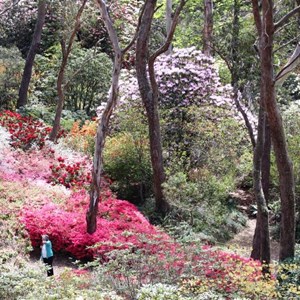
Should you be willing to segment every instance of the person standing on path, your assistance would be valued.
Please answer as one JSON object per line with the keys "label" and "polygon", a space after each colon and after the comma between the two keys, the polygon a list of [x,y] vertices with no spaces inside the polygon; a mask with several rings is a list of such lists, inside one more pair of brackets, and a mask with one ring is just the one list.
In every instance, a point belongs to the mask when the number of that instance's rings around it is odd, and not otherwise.
{"label": "person standing on path", "polygon": [[53,265],[53,255],[52,244],[50,240],[48,235],[42,235],[41,255],[42,258],[44,263],[47,267],[47,276],[52,276],[54,275],[53,268],[52,263]]}

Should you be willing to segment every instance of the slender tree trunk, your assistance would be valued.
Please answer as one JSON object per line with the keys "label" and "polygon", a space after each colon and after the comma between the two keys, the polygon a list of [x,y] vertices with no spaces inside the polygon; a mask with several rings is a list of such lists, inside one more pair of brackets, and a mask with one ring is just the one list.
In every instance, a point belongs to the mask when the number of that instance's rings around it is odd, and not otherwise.
{"label": "slender tree trunk", "polygon": [[[172,0],[166,0],[166,28],[167,36],[168,36],[171,30],[172,22]],[[172,52],[172,46],[171,43],[167,51],[166,50],[166,54],[171,54]]]}
{"label": "slender tree trunk", "polygon": [[165,180],[165,176],[162,151],[160,125],[158,107],[158,99],[159,97],[158,88],[155,76],[154,65],[155,59],[161,54],[167,51],[171,43],[176,27],[178,21],[179,15],[187,0],[181,0],[175,12],[167,39],[163,46],[156,51],[151,56],[149,53],[149,37],[151,30],[151,26],[156,5],[157,0],[147,0],[145,4],[144,11],[141,18],[140,28],[138,32],[136,47],[136,69],[139,88],[142,100],[146,110],[149,127],[150,151],[153,173],[153,184],[156,206],[156,210],[164,215],[169,209],[169,205],[164,196],[162,185]]}
{"label": "slender tree trunk", "polygon": [[38,0],[38,7],[37,20],[34,31],[32,41],[26,60],[21,83],[19,91],[19,95],[16,107],[19,108],[27,104],[27,96],[30,82],[32,73],[32,70],[36,53],[40,44],[43,26],[45,21],[46,9],[46,0]]}
{"label": "slender tree trunk", "polygon": [[120,48],[118,39],[115,30],[114,30],[104,1],[96,0],[100,8],[101,14],[113,45],[114,53],[114,61],[112,79],[110,91],[107,104],[97,128],[97,132],[96,139],[92,175],[92,182],[90,196],[90,203],[89,208],[86,214],[87,228],[87,232],[91,234],[95,232],[97,228],[97,223],[96,221],[100,196],[101,182],[101,175],[103,168],[103,150],[110,118],[114,108],[117,103],[119,79],[121,70],[123,56]]}
{"label": "slender tree trunk", "polygon": [[264,149],[262,159],[262,186],[267,206],[268,206],[269,200],[270,181],[270,177],[271,157],[271,137],[270,128],[268,123],[268,119],[266,117],[265,122],[265,126],[264,133],[265,131],[264,138]]}
{"label": "slender tree trunk", "polygon": [[213,0],[204,0],[204,21],[203,40],[203,51],[205,55],[210,56],[211,56],[212,48],[212,44],[213,24]]}
{"label": "slender tree trunk", "polygon": [[90,196],[90,203],[89,208],[86,215],[87,227],[87,232],[91,234],[95,232],[97,228],[96,220],[98,209],[98,204],[100,199],[101,179],[102,172],[103,168],[103,151],[109,123],[110,118],[114,108],[117,104],[118,90],[119,78],[121,69],[122,61],[122,56],[121,51],[115,52],[113,75],[109,97],[106,107],[101,117],[97,130],[92,174],[92,182]]}
{"label": "slender tree trunk", "polygon": [[[267,113],[276,160],[279,177],[281,204],[280,244],[280,250],[279,259],[282,260],[294,257],[295,251],[295,203],[293,167],[288,154],[284,130],[280,113],[277,106],[274,82],[272,50],[273,52],[273,38],[275,30],[273,15],[273,0],[262,0],[262,14],[260,14],[258,0],[252,0],[254,16],[259,35],[259,47],[261,67],[261,78],[262,90],[261,95],[263,99],[264,106]],[[280,26],[277,23],[276,27]]]}
{"label": "slender tree trunk", "polygon": [[80,19],[83,11],[86,4],[87,0],[83,0],[81,6],[78,11],[75,20],[75,25],[67,44],[66,46],[66,41],[62,39],[61,41],[62,59],[60,68],[57,80],[57,86],[58,102],[57,104],[55,118],[52,130],[49,136],[49,140],[54,141],[56,140],[60,128],[60,124],[65,97],[65,88],[64,84],[65,76],[65,70],[67,65],[68,59],[72,49],[73,43],[80,25]]}
{"label": "slender tree trunk", "polygon": [[90,202],[88,210],[86,214],[87,232],[91,234],[95,232],[97,228],[97,220],[98,204],[100,199],[101,183],[101,178],[103,167],[103,151],[108,130],[109,123],[113,110],[117,104],[119,80],[123,59],[124,55],[130,48],[133,44],[136,38],[136,34],[131,42],[125,49],[121,50],[117,34],[114,28],[108,12],[108,10],[104,0],[95,0],[100,9],[101,15],[110,38],[113,47],[114,55],[114,61],[113,68],[111,85],[107,103],[97,128],[94,157],[93,161],[92,180],[90,196]]}
{"label": "slender tree trunk", "polygon": [[156,4],[156,0],[146,2],[144,13],[141,20],[140,30],[137,38],[136,51],[136,68],[139,88],[144,105],[146,109],[149,129],[150,147],[150,151],[153,173],[153,185],[156,204],[156,210],[164,214],[168,211],[169,207],[163,193],[162,184],[165,180],[165,174],[163,165],[163,161],[160,126],[158,107],[158,95],[154,94],[147,75],[148,53],[149,34],[151,30],[151,24]]}
{"label": "slender tree trunk", "polygon": [[58,99],[56,110],[55,118],[52,129],[49,136],[49,140],[54,141],[55,141],[59,131],[60,127],[60,122],[62,114],[62,112],[64,104],[65,96],[63,84],[64,84],[65,73],[65,69],[67,65],[68,56],[66,54],[65,41],[61,41],[62,59],[62,60],[57,80],[56,87],[57,91]]}
{"label": "slender tree trunk", "polygon": [[262,184],[262,159],[264,151],[265,133],[265,123],[266,115],[262,107],[262,100],[260,106],[259,118],[258,122],[257,135],[256,145],[254,150],[253,163],[253,182],[254,192],[256,200],[257,206],[257,220],[255,233],[253,241],[253,250],[251,254],[251,257],[267,264],[271,263],[270,262],[270,244],[269,231],[268,210],[266,202],[264,195]]}

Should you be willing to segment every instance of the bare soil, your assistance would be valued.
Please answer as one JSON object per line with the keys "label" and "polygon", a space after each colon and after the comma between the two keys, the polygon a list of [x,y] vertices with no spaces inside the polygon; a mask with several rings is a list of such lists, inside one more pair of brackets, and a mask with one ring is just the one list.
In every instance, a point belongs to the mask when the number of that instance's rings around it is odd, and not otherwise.
{"label": "bare soil", "polygon": [[[256,219],[249,219],[247,222],[246,227],[240,232],[232,239],[226,243],[226,246],[231,249],[235,248],[239,249],[239,252],[245,256],[250,257],[252,249],[252,242],[255,230],[256,223]],[[271,248],[271,259],[274,260],[278,260],[279,254],[279,244],[277,241],[271,240],[270,246]]]}

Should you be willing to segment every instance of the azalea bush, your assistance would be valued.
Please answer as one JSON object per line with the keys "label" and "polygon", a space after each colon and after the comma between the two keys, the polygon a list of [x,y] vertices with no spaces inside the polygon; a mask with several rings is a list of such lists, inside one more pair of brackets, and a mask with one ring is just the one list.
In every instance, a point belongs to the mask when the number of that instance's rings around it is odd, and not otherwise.
{"label": "azalea bush", "polygon": [[50,165],[51,174],[48,178],[48,182],[54,185],[57,184],[61,184],[68,188],[74,187],[78,189],[83,188],[89,188],[92,179],[90,170],[86,167],[89,165],[87,161],[82,160],[84,161],[68,164],[63,157],[58,157],[55,164]]}
{"label": "azalea bush", "polygon": [[[10,135],[11,142],[11,146],[15,148],[19,148],[23,150],[28,150],[33,147],[38,147],[36,148],[42,149],[44,146],[49,133],[51,132],[51,128],[44,125],[44,123],[31,117],[25,116],[15,112],[8,111],[0,112],[0,125],[4,127],[9,131]],[[58,138],[66,134],[62,129],[58,134]]]}
{"label": "azalea bush", "polygon": [[[108,189],[106,193],[107,199],[103,198],[99,205],[97,221],[98,225],[95,233],[91,235],[86,232],[85,215],[88,205],[88,194],[84,191],[73,192],[65,204],[60,205],[48,203],[39,208],[34,209],[28,206],[24,208],[21,214],[21,219],[24,224],[32,243],[33,247],[39,247],[41,234],[47,233],[52,241],[53,245],[55,251],[64,251],[79,259],[85,258],[90,259],[96,257],[104,257],[107,252],[113,249],[121,249],[133,244],[138,248],[143,248],[143,241],[139,240],[139,236],[143,236],[150,241],[154,239],[168,239],[167,235],[161,233],[145,219],[135,206],[126,201],[113,199]],[[151,249],[155,251],[154,245]],[[98,245],[92,248],[90,246]]]}
{"label": "azalea bush", "polygon": [[94,154],[95,140],[98,122],[95,120],[86,120],[83,124],[79,121],[75,121],[72,125],[71,129],[68,135],[64,140],[64,144],[71,148],[75,150],[91,156]]}
{"label": "azalea bush", "polygon": [[277,295],[276,287],[277,282],[274,276],[268,277],[264,277],[261,271],[261,263],[252,260],[244,258],[233,253],[228,253],[208,247],[192,244],[181,245],[177,244],[172,244],[176,247],[165,247],[156,253],[152,253],[148,251],[127,249],[121,250],[113,250],[108,254],[109,260],[97,266],[97,262],[91,263],[94,267],[93,272],[99,285],[118,291],[119,294],[124,295],[128,298],[149,299],[165,299],[167,294],[169,299],[276,299]]}

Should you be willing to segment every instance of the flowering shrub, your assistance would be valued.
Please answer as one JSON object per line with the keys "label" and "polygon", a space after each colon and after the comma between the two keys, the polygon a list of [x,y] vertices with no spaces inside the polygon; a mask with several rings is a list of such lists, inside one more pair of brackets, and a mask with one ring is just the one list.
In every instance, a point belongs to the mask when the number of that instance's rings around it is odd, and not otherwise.
{"label": "flowering shrub", "polygon": [[162,55],[155,61],[155,67],[160,94],[160,103],[163,108],[187,107],[196,104],[198,105],[206,103],[211,103],[217,105],[226,105],[232,106],[228,87],[221,85],[217,71],[213,64],[213,59],[204,55],[201,51],[197,50],[193,47],[189,48],[181,49],[174,49],[172,55]]}
{"label": "flowering shrub", "polygon": [[[24,223],[30,237],[33,246],[37,248],[40,244],[40,236],[47,232],[52,240],[55,251],[65,251],[77,258],[81,259],[83,258],[104,257],[107,252],[117,248],[126,248],[130,245],[134,245],[138,248],[143,248],[143,242],[138,239],[138,235],[145,235],[145,239],[150,241],[156,239],[168,239],[167,235],[162,234],[145,219],[135,206],[126,201],[110,198],[104,201],[99,204],[99,212],[97,220],[98,225],[97,230],[93,235],[86,233],[85,214],[88,203],[88,196],[85,191],[73,192],[65,205],[58,205],[49,203],[39,208],[25,207],[21,215],[21,219]],[[154,245],[152,251],[156,250],[158,246]],[[97,247],[88,248],[95,245]]]}
{"label": "flowering shrub", "polygon": [[250,259],[242,257],[238,255],[221,251],[215,251],[208,247],[204,253],[200,254],[200,263],[194,272],[194,275],[189,278],[183,279],[181,283],[181,292],[183,293],[197,295],[210,291],[214,291],[226,296],[226,299],[234,299],[238,296],[248,297],[252,299],[276,299],[276,281],[274,277],[268,278],[264,277],[261,271],[261,265],[259,261],[254,261]]}
{"label": "flowering shrub", "polygon": [[54,184],[61,184],[68,188],[74,187],[78,188],[87,187],[91,184],[91,172],[87,170],[87,162],[85,161],[77,162],[72,164],[68,164],[63,157],[57,157],[57,163],[50,165],[51,174],[48,178],[48,183]]}
{"label": "flowering shrub", "polygon": [[[38,149],[42,149],[44,147],[47,137],[51,130],[51,128],[45,125],[40,121],[28,116],[22,116],[17,113],[9,111],[5,111],[0,113],[0,125],[4,127],[9,131],[10,135],[11,143],[10,141],[11,146],[15,148],[19,148],[25,151],[29,149],[34,146],[38,147]],[[58,135],[58,138],[66,134],[61,130]]]}
{"label": "flowering shrub", "polygon": [[91,155],[93,155],[94,151],[95,137],[97,129],[97,121],[94,120],[90,121],[87,120],[81,127],[79,121],[74,122],[70,132],[64,142],[67,145],[71,148],[77,151],[78,151]]}

